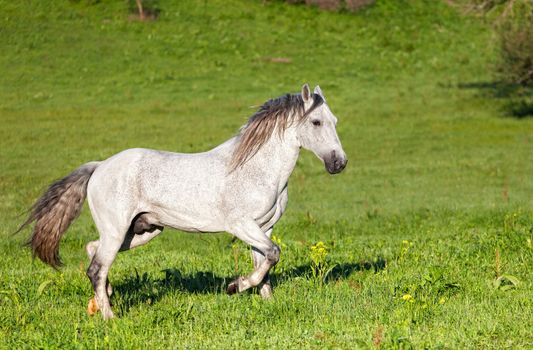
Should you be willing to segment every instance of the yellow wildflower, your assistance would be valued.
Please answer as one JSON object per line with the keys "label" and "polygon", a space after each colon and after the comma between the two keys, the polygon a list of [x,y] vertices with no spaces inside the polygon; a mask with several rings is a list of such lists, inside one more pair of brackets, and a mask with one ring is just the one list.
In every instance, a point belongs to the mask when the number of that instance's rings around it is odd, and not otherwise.
{"label": "yellow wildflower", "polygon": [[287,246],[282,242],[281,237],[275,236],[277,235],[272,235],[271,240],[277,245],[281,248],[285,248]]}
{"label": "yellow wildflower", "polygon": [[414,302],[414,298],[413,296],[409,294],[406,294],[402,296],[402,299],[407,302]]}

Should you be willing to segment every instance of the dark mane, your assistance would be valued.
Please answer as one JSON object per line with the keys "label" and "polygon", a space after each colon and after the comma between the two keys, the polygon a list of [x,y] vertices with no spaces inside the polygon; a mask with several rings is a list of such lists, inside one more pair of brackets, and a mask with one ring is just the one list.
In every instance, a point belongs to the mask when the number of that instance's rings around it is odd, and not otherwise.
{"label": "dark mane", "polygon": [[256,113],[252,115],[246,124],[242,127],[238,136],[238,144],[233,153],[231,164],[231,169],[234,170],[245,163],[256,154],[259,150],[271,137],[276,128],[280,138],[286,129],[295,121],[301,123],[311,112],[324,103],[323,98],[317,94],[312,94],[313,102],[312,106],[306,111],[304,109],[304,102],[301,94],[287,94],[277,98],[269,100],[262,105]]}

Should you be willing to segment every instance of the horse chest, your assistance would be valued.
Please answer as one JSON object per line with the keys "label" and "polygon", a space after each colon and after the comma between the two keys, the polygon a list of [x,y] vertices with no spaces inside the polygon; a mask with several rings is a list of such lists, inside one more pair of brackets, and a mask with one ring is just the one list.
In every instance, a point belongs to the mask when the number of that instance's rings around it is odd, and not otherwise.
{"label": "horse chest", "polygon": [[285,186],[281,192],[276,196],[275,200],[268,210],[262,215],[256,219],[257,224],[261,227],[265,228],[269,228],[273,226],[281,217],[286,207],[288,199],[287,187]]}

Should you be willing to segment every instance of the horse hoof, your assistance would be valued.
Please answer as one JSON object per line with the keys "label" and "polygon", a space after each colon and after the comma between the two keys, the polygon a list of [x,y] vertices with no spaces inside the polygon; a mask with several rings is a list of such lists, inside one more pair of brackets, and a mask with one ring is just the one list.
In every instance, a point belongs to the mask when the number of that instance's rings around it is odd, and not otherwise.
{"label": "horse hoof", "polygon": [[88,315],[94,315],[99,309],[98,305],[95,298],[93,298],[89,300],[87,310]]}
{"label": "horse hoof", "polygon": [[259,291],[261,297],[265,300],[270,300],[273,298],[272,289],[269,287],[267,287],[263,286]]}
{"label": "horse hoof", "polygon": [[111,311],[108,312],[103,314],[103,319],[106,321],[114,318],[115,317],[113,312]]}
{"label": "horse hoof", "polygon": [[232,295],[238,293],[238,279],[236,279],[229,284],[227,288],[227,293],[228,295]]}

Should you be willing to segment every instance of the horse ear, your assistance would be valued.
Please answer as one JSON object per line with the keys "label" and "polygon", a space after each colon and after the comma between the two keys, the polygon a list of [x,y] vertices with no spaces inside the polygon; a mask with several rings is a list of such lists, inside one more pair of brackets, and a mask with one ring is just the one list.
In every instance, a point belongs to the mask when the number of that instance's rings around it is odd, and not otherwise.
{"label": "horse ear", "polygon": [[325,98],[321,89],[318,84],[314,89],[314,93],[322,97],[324,100],[325,102]]}
{"label": "horse ear", "polygon": [[309,85],[307,83],[303,85],[302,88],[301,94],[304,102],[309,102],[311,99],[311,94]]}

